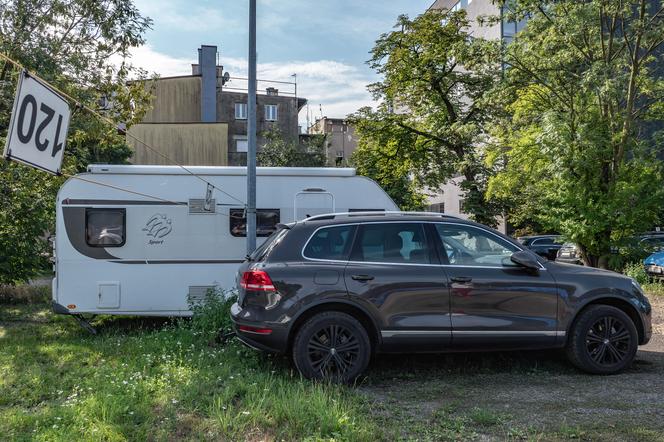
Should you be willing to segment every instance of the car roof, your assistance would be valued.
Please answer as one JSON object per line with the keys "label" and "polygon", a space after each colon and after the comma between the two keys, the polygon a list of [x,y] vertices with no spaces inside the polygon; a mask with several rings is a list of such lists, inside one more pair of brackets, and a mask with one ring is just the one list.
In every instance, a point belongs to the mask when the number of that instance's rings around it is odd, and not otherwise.
{"label": "car roof", "polygon": [[474,225],[485,227],[478,223],[442,213],[430,212],[403,212],[381,211],[368,211],[364,212],[353,212],[333,213],[317,215],[310,217],[298,222],[298,224],[322,226],[320,225],[327,225],[351,223],[378,222],[411,221],[423,221],[427,222],[440,221],[444,221]]}

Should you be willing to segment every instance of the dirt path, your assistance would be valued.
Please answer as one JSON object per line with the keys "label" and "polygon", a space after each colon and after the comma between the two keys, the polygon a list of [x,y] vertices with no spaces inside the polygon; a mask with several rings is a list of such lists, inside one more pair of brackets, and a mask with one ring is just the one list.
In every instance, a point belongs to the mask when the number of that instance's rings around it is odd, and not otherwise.
{"label": "dirt path", "polygon": [[[384,420],[387,426],[394,421],[411,423],[402,430],[403,438],[426,439],[535,439],[542,440],[576,438],[595,440],[610,438],[614,440],[664,440],[664,297],[652,297],[654,334],[649,344],[639,349],[635,363],[628,371],[616,376],[592,376],[581,373],[569,365],[561,353],[533,352],[423,356],[382,356],[374,361],[367,384],[361,388],[374,405],[376,418]],[[444,432],[431,433],[432,428],[439,428]]]}

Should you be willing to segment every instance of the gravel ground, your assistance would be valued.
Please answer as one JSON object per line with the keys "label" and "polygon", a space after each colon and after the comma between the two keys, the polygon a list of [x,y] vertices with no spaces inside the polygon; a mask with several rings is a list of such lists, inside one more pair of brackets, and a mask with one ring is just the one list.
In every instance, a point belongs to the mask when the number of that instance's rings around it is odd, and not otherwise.
{"label": "gravel ground", "polygon": [[[664,440],[664,296],[652,296],[654,333],[650,343],[640,348],[633,366],[622,374],[610,376],[593,376],[582,373],[570,366],[561,352],[532,352],[407,356],[380,356],[373,362],[367,382],[360,388],[373,405],[375,416],[387,425],[401,425],[403,438],[422,439],[474,439],[491,440],[514,439],[555,440],[573,438],[593,440]],[[444,428],[453,432],[431,433],[432,428],[440,428],[442,418]]]}

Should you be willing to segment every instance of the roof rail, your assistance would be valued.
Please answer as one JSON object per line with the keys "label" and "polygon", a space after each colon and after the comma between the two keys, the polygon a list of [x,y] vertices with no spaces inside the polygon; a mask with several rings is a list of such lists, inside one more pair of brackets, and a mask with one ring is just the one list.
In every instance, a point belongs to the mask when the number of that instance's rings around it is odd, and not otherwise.
{"label": "roof rail", "polygon": [[346,212],[331,213],[315,215],[304,219],[305,222],[323,219],[333,219],[338,216],[373,216],[396,215],[402,215],[406,216],[410,215],[419,216],[434,216],[443,218],[460,219],[459,217],[437,212],[413,211],[377,211],[368,211]]}

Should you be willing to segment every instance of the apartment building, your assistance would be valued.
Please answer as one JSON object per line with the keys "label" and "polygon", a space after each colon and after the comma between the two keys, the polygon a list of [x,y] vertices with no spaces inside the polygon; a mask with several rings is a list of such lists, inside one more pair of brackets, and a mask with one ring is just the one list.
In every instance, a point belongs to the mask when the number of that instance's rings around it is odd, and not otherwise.
{"label": "apartment building", "polygon": [[355,128],[349,124],[347,120],[340,118],[330,118],[326,116],[316,120],[314,124],[308,129],[308,134],[321,134],[326,135],[326,149],[328,165],[340,167],[348,164],[348,161],[353,152],[357,149],[358,139],[355,132]]}
{"label": "apartment building", "polygon": [[[191,65],[191,75],[158,78],[154,83],[152,107],[141,123],[129,128],[128,144],[134,149],[133,164],[172,164],[167,157],[181,164],[218,166],[231,165],[246,165],[248,145],[247,137],[248,93],[238,85],[246,84],[246,79],[230,77],[217,62],[217,47],[203,45],[198,51],[198,63]],[[287,139],[297,142],[299,133],[298,114],[306,103],[306,99],[297,97],[291,92],[280,92],[278,88],[270,86],[258,91],[257,98],[257,149],[266,143],[262,134],[271,130],[277,130]],[[262,80],[260,84],[292,84],[287,82]]]}

